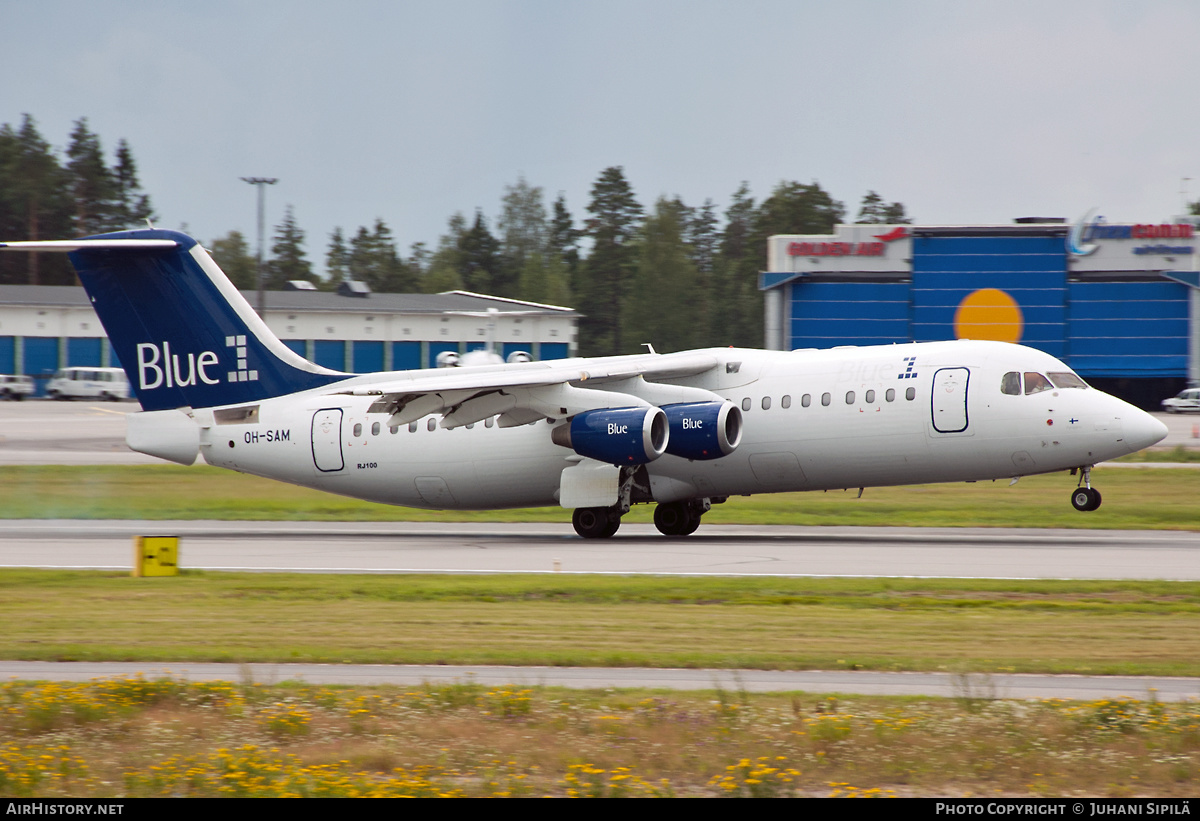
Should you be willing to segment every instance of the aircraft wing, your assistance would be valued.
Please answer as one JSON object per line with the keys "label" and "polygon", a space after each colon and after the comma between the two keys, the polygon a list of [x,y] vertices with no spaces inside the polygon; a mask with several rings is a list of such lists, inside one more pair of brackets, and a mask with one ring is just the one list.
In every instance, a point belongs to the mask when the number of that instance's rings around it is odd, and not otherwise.
{"label": "aircraft wing", "polygon": [[711,354],[690,352],[675,354],[652,354],[601,358],[558,360],[471,368],[448,368],[405,372],[389,375],[389,379],[335,392],[376,397],[368,412],[390,413],[389,426],[405,425],[429,414],[442,414],[441,427],[454,428],[498,415],[501,427],[517,426],[543,418],[560,418],[599,408],[646,406],[665,402],[708,401],[720,398],[708,391],[680,386],[654,384],[653,380],[696,375],[717,367],[718,359]]}

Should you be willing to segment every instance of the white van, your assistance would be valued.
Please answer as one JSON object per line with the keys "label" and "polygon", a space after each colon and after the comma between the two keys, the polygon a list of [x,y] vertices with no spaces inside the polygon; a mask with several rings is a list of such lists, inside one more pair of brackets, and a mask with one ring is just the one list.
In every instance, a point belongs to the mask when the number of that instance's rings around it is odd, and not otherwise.
{"label": "white van", "polygon": [[65,399],[82,398],[108,400],[129,399],[129,384],[124,370],[120,368],[69,367],[59,370],[47,385],[47,395],[54,399]]}
{"label": "white van", "polygon": [[20,401],[24,398],[33,394],[35,389],[32,378],[27,375],[14,375],[0,374],[0,398],[10,400]]}

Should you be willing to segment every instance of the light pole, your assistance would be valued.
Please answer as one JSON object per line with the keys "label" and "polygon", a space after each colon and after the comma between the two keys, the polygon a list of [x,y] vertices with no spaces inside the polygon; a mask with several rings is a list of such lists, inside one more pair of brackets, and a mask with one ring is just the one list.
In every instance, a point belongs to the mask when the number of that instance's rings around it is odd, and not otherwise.
{"label": "light pole", "polygon": [[265,296],[263,258],[264,212],[265,186],[277,183],[277,178],[253,177],[242,177],[241,180],[256,186],[258,190],[257,205],[258,238],[257,261],[257,311],[260,317],[265,317]]}

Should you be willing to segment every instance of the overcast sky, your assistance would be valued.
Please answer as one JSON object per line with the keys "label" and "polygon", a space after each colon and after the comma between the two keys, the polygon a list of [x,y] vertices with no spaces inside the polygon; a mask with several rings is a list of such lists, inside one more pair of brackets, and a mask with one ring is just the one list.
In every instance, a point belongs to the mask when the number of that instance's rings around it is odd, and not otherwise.
{"label": "overcast sky", "polygon": [[185,228],[206,243],[236,228],[254,240],[256,199],[240,176],[278,176],[268,195],[268,225],[276,224],[288,203],[308,237],[309,257],[323,263],[329,232],[387,220],[404,252],[416,240],[434,246],[452,212],[482,209],[493,227],[503,189],[521,175],[546,191],[547,205],[561,191],[578,223],[592,184],[603,168],[621,164],[641,203],[676,194],[694,206],[711,197],[722,211],[743,179],[759,201],[781,180],[816,181],[846,206],[851,221],[868,189],[902,202],[918,223],[996,223],[1028,215],[1077,218],[1094,206],[1113,221],[1160,221],[1180,212],[1185,176],[1193,199],[1200,198],[1200,3],[1190,0],[913,1],[691,0],[426,0],[422,2],[161,0],[126,2],[6,1],[0,14],[0,121],[15,125],[31,113],[49,143],[64,148],[74,121],[85,116],[110,153],[120,138],[128,139],[162,227]]}

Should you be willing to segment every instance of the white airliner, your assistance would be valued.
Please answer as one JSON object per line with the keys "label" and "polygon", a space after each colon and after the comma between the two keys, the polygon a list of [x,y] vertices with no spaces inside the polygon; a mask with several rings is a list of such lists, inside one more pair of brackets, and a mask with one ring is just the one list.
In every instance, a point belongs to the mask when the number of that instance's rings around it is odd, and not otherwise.
{"label": "white airliner", "polygon": [[632,504],[656,502],[655,525],[667,536],[686,536],[697,528],[704,511],[734,495],[1008,478],[1065,470],[1080,475],[1070,501],[1081,512],[1099,508],[1101,496],[1090,484],[1091,466],[1160,442],[1167,428],[1147,413],[1089,386],[1056,358],[1031,348],[996,342],[959,341],[776,352],[731,348],[355,375],[323,369],[282,345],[194,238],[175,232],[148,228],[70,241],[1,244],[12,250],[67,250],[144,409],[128,417],[127,443],[134,450],[190,466],[200,454],[208,464],[383,503],[434,509],[482,509],[558,505],[573,510],[573,526],[582,538],[610,538]]}

